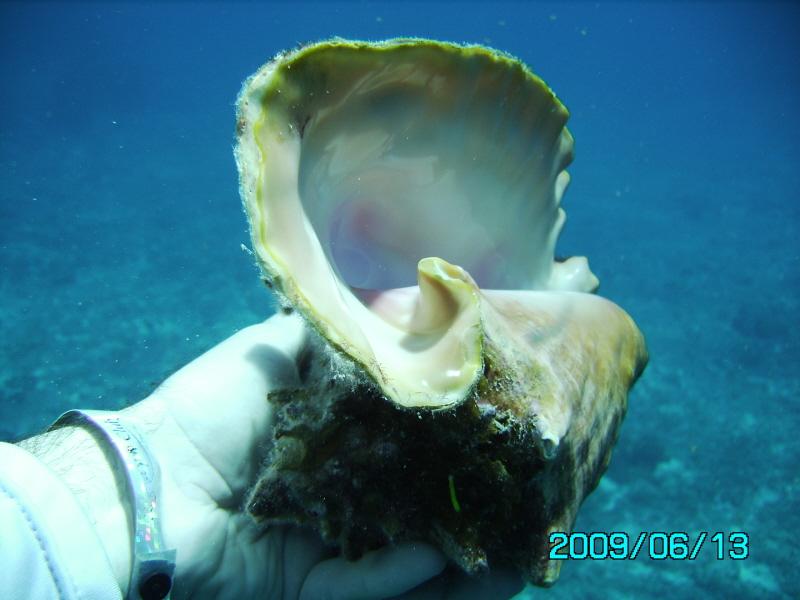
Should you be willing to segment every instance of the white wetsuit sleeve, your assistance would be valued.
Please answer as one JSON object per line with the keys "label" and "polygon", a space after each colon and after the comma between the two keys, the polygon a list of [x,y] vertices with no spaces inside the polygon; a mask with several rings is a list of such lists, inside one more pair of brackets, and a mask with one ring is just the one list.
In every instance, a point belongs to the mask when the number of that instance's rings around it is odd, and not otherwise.
{"label": "white wetsuit sleeve", "polygon": [[0,578],[0,599],[9,600],[121,600],[121,593],[97,533],[69,488],[43,464],[28,452],[14,445],[0,442],[0,563],[2,567]]}

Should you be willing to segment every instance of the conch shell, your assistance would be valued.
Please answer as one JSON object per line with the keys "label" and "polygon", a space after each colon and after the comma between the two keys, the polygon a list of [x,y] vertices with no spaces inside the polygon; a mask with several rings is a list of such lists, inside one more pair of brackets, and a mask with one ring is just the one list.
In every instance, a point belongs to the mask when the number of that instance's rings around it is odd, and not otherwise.
{"label": "conch shell", "polygon": [[272,460],[250,502],[251,513],[264,520],[310,523],[351,556],[391,541],[421,537],[433,540],[464,570],[477,573],[492,564],[512,564],[531,582],[547,585],[556,580],[560,563],[549,559],[549,532],[570,530],[582,499],[594,488],[607,464],[627,403],[627,393],[648,360],[643,337],[630,317],[616,305],[591,293],[599,286],[584,257],[554,260],[554,247],[566,216],[559,203],[570,179],[565,169],[572,159],[573,141],[565,126],[569,113],[548,87],[515,58],[487,48],[414,39],[398,39],[377,43],[331,40],[279,55],[246,81],[238,99],[236,160],[254,251],[265,280],[286,304],[306,318],[317,344],[304,389],[271,398],[279,408]]}

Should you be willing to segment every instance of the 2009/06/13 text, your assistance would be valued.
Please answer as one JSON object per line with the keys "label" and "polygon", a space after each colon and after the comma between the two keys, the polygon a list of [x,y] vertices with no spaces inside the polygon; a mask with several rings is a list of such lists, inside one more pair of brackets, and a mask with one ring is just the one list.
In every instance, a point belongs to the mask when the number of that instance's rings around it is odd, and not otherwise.
{"label": "2009/06/13 text", "polygon": [[597,532],[591,533],[575,532],[568,534],[564,532],[554,532],[550,534],[551,547],[549,556],[550,560],[600,560],[604,559],[623,560],[632,560],[643,554],[655,560],[695,560],[705,545],[714,551],[716,560],[732,559],[741,560],[749,557],[749,535],[744,532],[733,532],[729,533],[701,531],[694,537],[684,532],[641,532],[634,540],[625,532]]}

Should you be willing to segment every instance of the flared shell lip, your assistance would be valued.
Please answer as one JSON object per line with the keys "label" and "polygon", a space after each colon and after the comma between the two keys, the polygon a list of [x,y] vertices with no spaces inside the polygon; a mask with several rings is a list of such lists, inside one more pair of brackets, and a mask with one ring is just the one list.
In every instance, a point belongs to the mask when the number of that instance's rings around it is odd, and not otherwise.
{"label": "flared shell lip", "polygon": [[[521,70],[526,79],[547,92],[566,122],[569,117],[569,111],[553,90],[522,61],[511,53],[483,44],[429,39],[420,37],[404,36],[381,40],[352,40],[336,36],[303,44],[295,48],[279,52],[244,81],[236,100],[236,120],[235,151],[237,163],[241,164],[239,156],[242,147],[241,140],[247,133],[248,122],[242,113],[246,98],[254,80],[258,78],[269,78],[269,84],[262,92],[262,104],[272,91],[280,88],[279,71],[291,68],[292,63],[315,53],[336,48],[385,52],[404,47],[428,48],[451,53],[468,52],[483,56]],[[279,288],[285,284],[279,274],[268,268],[269,279]],[[258,238],[274,263],[286,267],[269,249],[259,234]],[[294,294],[287,294],[289,301],[295,296],[307,300],[299,290],[294,290]],[[245,179],[240,177],[240,197],[245,198],[243,187]],[[254,129],[258,129],[263,123],[263,119],[253,124]],[[565,124],[564,131],[572,139],[571,133]],[[564,168],[573,160],[570,158]],[[263,182],[259,181],[259,191]],[[263,153],[263,148],[259,147],[259,151]]]}
{"label": "flared shell lip", "polygon": [[[370,374],[370,377],[363,377],[363,382],[392,402],[398,410],[410,412],[441,413],[453,410],[465,403],[475,394],[485,368],[483,321],[480,322],[478,334],[475,341],[476,347],[473,351],[478,360],[471,379],[454,400],[414,404],[408,404],[400,402],[387,393],[384,384],[380,381],[376,381],[371,374],[376,371],[380,373],[384,383],[390,381],[380,363],[374,361],[373,366],[358,358],[359,354],[347,348],[347,344],[341,341],[330,339],[321,323],[324,319],[319,318],[313,311],[299,311],[300,315],[317,336],[325,340],[338,354],[340,360],[344,359],[359,367],[364,374]],[[288,304],[292,307],[296,305],[289,300]]]}
{"label": "flared shell lip", "polygon": [[[245,80],[236,100],[237,137],[241,136],[244,124],[241,113],[242,101],[254,79],[268,75],[272,78],[272,85],[265,90],[265,94],[280,84],[274,75],[283,69],[290,68],[292,63],[315,53],[335,48],[343,48],[381,52],[395,50],[402,47],[429,48],[452,53],[456,52],[480,55],[521,70],[527,79],[547,92],[566,120],[569,118],[569,110],[542,78],[538,76],[528,67],[526,63],[511,53],[480,43],[434,40],[420,37],[404,36],[380,40],[352,40],[335,36],[317,41],[305,43],[292,49],[281,51],[263,65],[252,75]],[[570,135],[569,130],[565,125],[564,130]]]}
{"label": "flared shell lip", "polygon": [[[484,301],[476,287],[465,284],[459,286],[472,296],[479,321],[474,325],[477,329],[471,354],[476,360],[474,366],[470,366],[473,375],[466,385],[459,388],[459,393],[456,398],[445,401],[445,395],[441,397],[441,402],[425,402],[417,404],[407,404],[397,401],[386,390],[387,386],[391,387],[391,379],[376,359],[365,361],[360,358],[361,354],[348,345],[345,336],[334,338],[329,335],[330,327],[324,327],[325,319],[313,309],[313,305],[293,281],[289,280],[291,286],[280,287],[268,282],[284,306],[292,310],[299,306],[305,308],[297,311],[313,332],[328,343],[338,354],[340,360],[346,360],[359,367],[365,374],[380,373],[381,381],[376,380],[372,374],[366,381],[384,396],[393,400],[393,404],[401,410],[435,412],[444,412],[460,406],[474,395],[485,369],[484,348],[485,343],[484,322],[480,305]],[[262,262],[261,268],[268,271],[268,276],[273,276],[274,270]]]}
{"label": "flared shell lip", "polygon": [[[257,139],[258,129],[263,126],[267,103],[275,92],[281,92],[282,72],[291,68],[293,64],[316,53],[341,48],[370,52],[389,52],[404,48],[429,48],[434,51],[465,56],[477,55],[502,64],[503,68],[519,69],[527,82],[545,92],[564,121],[569,118],[569,111],[545,82],[531,71],[524,62],[511,54],[482,44],[441,41],[415,37],[399,37],[380,41],[350,40],[335,37],[304,45],[278,54],[245,80],[236,102],[236,158],[240,168],[240,193],[248,212],[247,200],[254,192],[260,203],[263,186],[260,173],[250,173],[243,155],[243,140],[252,134]],[[382,381],[372,381],[385,396],[392,397],[385,388],[390,382],[377,360],[364,356],[350,348],[346,337],[338,334],[334,338],[323,316],[316,313],[312,304],[292,277],[283,277],[289,270],[282,260],[271,251],[257,222],[250,218],[251,235],[254,240],[258,240],[257,255],[262,257],[258,262],[265,280],[285,304],[296,308],[317,334],[323,337],[333,348],[374,378],[376,373],[380,373]],[[400,402],[394,402],[398,407],[414,410],[449,410],[465,402],[472,396],[484,370],[484,325],[481,317],[477,326],[481,329],[474,338],[475,347],[470,352],[473,358],[468,368],[473,372],[468,384],[457,385],[457,394],[442,394],[449,399],[444,402],[406,405]],[[243,114],[251,103],[257,103],[261,118],[254,121]],[[256,142],[258,150],[263,157],[264,149]],[[247,189],[249,183],[255,183],[255,190]],[[476,305],[483,301],[477,293]],[[572,137],[564,125],[565,134]],[[571,155],[563,166],[571,162]],[[259,94],[252,93],[258,87]]]}

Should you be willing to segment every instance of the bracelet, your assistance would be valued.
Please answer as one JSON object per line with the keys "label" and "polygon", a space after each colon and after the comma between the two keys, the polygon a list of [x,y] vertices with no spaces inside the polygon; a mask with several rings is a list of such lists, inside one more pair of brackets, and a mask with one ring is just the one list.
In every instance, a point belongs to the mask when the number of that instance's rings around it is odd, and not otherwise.
{"label": "bracelet", "polygon": [[115,412],[94,410],[70,410],[59,417],[49,429],[54,429],[68,425],[88,426],[99,434],[113,449],[123,470],[127,482],[130,509],[133,518],[132,567],[127,600],[160,600],[169,599],[175,569],[176,549],[164,549],[159,511],[160,473],[158,465],[149,452],[142,436],[134,425]]}

